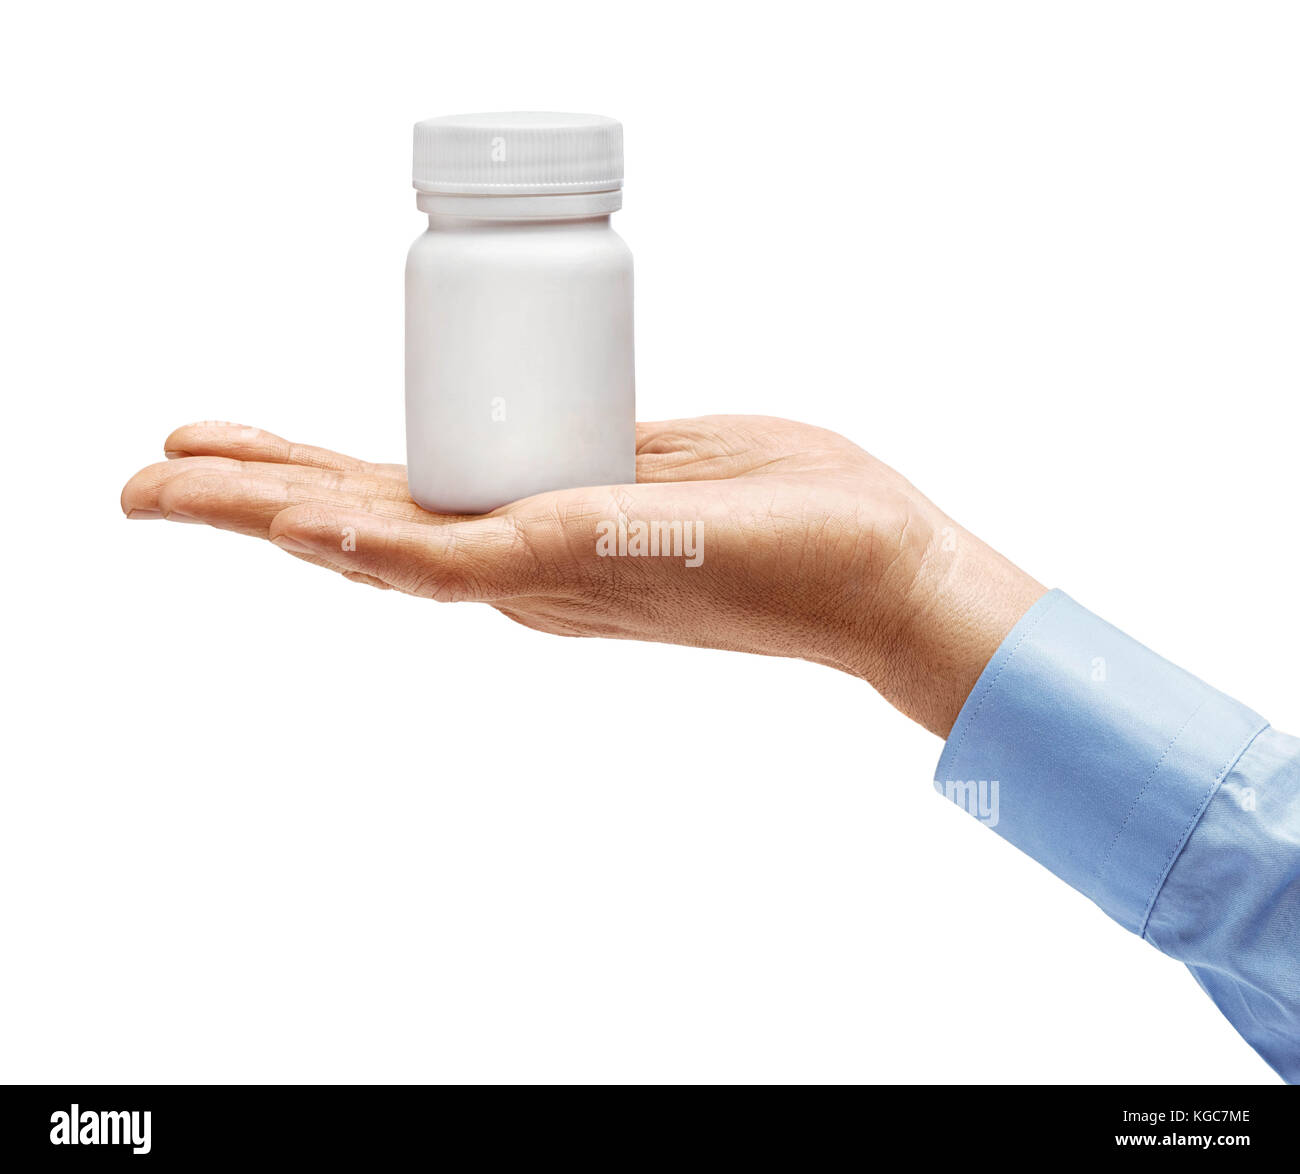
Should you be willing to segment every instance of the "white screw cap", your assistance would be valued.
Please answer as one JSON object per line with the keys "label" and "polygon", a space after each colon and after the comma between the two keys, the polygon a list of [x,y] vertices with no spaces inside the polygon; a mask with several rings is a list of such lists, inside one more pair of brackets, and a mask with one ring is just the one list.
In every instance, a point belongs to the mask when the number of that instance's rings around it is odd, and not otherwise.
{"label": "white screw cap", "polygon": [[447,116],[418,122],[414,128],[413,186],[419,191],[438,194],[499,195],[547,195],[619,190],[623,180],[622,126],[616,119],[590,114],[527,112],[507,112]]}

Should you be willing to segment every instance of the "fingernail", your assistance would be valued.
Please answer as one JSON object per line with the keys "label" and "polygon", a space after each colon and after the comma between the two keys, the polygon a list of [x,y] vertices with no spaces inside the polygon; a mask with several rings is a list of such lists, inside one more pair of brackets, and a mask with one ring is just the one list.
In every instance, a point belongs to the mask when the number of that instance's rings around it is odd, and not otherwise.
{"label": "fingernail", "polygon": [[192,524],[206,524],[203,520],[174,510],[164,516],[168,521]]}
{"label": "fingernail", "polygon": [[188,455],[187,453],[181,450],[165,450],[165,458],[171,460],[182,458]]}
{"label": "fingernail", "polygon": [[161,512],[157,510],[147,509],[135,509],[127,512],[126,517],[132,520],[150,520],[159,519],[163,516]]}
{"label": "fingernail", "polygon": [[313,553],[312,548],[286,535],[280,535],[270,539],[273,544],[286,551],[297,554],[308,554]]}

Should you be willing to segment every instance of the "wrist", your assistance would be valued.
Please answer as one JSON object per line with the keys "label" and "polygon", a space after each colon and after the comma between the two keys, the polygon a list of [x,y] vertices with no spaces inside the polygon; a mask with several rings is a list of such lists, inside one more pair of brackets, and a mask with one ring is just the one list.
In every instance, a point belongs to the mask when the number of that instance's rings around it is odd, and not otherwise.
{"label": "wrist", "polygon": [[879,590],[867,617],[861,617],[851,651],[844,658],[847,670],[868,681],[901,712],[945,739],[979,676],[1014,625],[1045,592],[1046,588],[927,502],[910,511],[900,531],[898,551],[877,579]]}

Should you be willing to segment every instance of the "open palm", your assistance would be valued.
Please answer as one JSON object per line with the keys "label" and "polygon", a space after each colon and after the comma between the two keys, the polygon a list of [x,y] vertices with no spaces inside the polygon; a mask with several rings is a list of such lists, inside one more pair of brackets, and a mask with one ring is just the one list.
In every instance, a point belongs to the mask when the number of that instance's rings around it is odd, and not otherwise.
{"label": "open palm", "polygon": [[[292,554],[358,581],[440,601],[484,601],[525,626],[558,634],[651,640],[811,659],[865,677],[907,713],[943,734],[974,679],[961,647],[963,627],[976,637],[974,675],[1041,588],[949,520],[903,478],[840,435],[773,417],[718,416],[638,425],[636,484],[545,492],[475,518],[431,514],[411,501],[403,465],[374,464],[234,424],[199,423],[176,430],[164,444],[169,460],[142,469],[124,487],[121,505],[130,517],[199,522],[269,540]],[[611,532],[636,533],[639,524],[680,525],[699,538],[697,557],[621,557]],[[963,615],[983,588],[945,599],[943,585],[966,566],[1014,595],[1000,616]],[[954,678],[949,687],[932,679],[936,671]]]}

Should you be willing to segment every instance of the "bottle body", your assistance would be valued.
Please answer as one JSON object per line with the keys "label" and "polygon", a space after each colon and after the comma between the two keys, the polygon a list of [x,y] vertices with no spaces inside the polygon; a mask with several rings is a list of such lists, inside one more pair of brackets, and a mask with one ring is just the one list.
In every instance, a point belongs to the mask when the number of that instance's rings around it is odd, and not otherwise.
{"label": "bottle body", "polygon": [[412,245],[406,264],[406,404],[408,479],[411,496],[423,508],[440,513],[477,514],[537,493],[576,486],[628,483],[635,480],[635,419],[632,257],[605,215],[549,219],[499,219],[430,213],[428,230]]}

